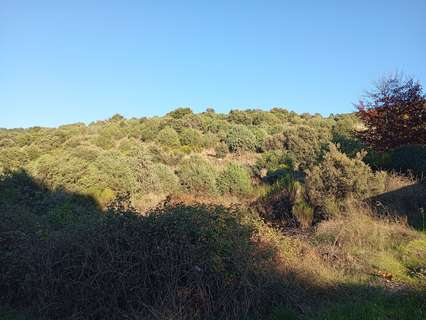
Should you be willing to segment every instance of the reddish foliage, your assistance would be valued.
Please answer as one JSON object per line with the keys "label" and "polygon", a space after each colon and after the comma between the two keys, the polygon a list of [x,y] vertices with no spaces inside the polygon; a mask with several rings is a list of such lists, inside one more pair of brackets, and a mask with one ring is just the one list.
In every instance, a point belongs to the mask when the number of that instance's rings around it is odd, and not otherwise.
{"label": "reddish foliage", "polygon": [[422,92],[422,88],[419,82],[410,79],[402,81],[400,77],[395,76],[385,80],[378,84],[373,92],[368,93],[366,100],[362,101],[357,105],[358,115],[363,122],[367,129],[356,134],[366,143],[379,150],[385,150],[390,149],[404,145],[415,144],[426,144],[426,98]]}

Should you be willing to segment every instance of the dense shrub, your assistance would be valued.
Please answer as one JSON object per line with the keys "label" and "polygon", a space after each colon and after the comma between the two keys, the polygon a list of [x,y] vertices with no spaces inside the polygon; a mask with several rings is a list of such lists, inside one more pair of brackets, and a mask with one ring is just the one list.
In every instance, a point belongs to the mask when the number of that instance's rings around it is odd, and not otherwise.
{"label": "dense shrub", "polygon": [[171,148],[180,146],[180,141],[178,133],[172,128],[170,127],[166,127],[158,132],[156,139],[157,142],[164,146],[171,147]]}
{"label": "dense shrub", "polygon": [[190,108],[184,107],[180,107],[182,108],[178,108],[168,113],[167,112],[167,116],[169,116],[176,119],[180,119],[188,115],[190,115],[192,114],[192,110]]}
{"label": "dense shrub", "polygon": [[162,128],[161,127],[161,123],[160,119],[156,118],[152,118],[143,122],[140,129],[139,130],[139,134],[143,142],[144,141],[151,141],[155,139]]}
{"label": "dense shrub", "polygon": [[218,136],[210,132],[203,134],[203,147],[206,148],[215,148],[220,142],[220,140]]}
{"label": "dense shrub", "polygon": [[[110,190],[115,194],[121,192],[127,192],[134,193],[137,189],[137,182],[136,175],[132,168],[131,161],[126,157],[117,152],[107,152],[100,154],[96,161],[89,164],[84,174],[79,181],[79,185],[82,190],[87,190],[90,194],[99,195],[103,193],[106,194],[111,194]],[[104,201],[100,201],[104,204],[111,198],[109,197]]]}
{"label": "dense shrub", "polygon": [[362,162],[360,153],[356,158],[352,159],[339,151],[336,146],[330,144],[329,151],[320,164],[308,170],[306,182],[307,192],[309,199],[313,205],[326,207],[337,203],[351,196],[355,198],[362,199],[378,193],[384,190],[384,173],[374,173],[369,166]]}
{"label": "dense shrub", "polygon": [[133,160],[136,162],[133,166],[136,170],[135,172],[137,179],[137,192],[142,195],[149,193],[167,193],[167,194],[175,192],[179,189],[179,180],[178,178],[170,167],[161,163],[155,163],[150,160],[149,157],[140,156]]}
{"label": "dense shrub", "polygon": [[249,112],[237,110],[232,110],[229,112],[228,119],[229,121],[234,123],[236,124],[247,125],[251,125],[253,120],[252,121],[252,116]]}
{"label": "dense shrub", "polygon": [[288,155],[286,151],[282,150],[273,150],[275,151],[270,151],[263,153],[256,163],[256,168],[260,169],[265,168],[269,174],[270,174],[277,170],[283,169],[287,169],[292,171],[294,168],[292,159]]}
{"label": "dense shrub", "polygon": [[199,156],[193,155],[192,157],[186,158],[182,161],[178,167],[177,172],[181,184],[184,189],[185,190],[192,193],[205,194],[213,194],[217,191],[216,187],[216,183],[217,173],[214,167],[210,163]]}
{"label": "dense shrub", "polygon": [[229,163],[223,171],[219,176],[217,180],[218,190],[224,194],[245,195],[249,194],[252,190],[251,178],[247,170],[243,167],[239,165],[234,163]]}
{"label": "dense shrub", "polygon": [[227,130],[225,138],[225,143],[228,145],[229,151],[236,153],[236,152],[247,151],[251,151],[255,149],[256,143],[256,138],[254,134],[245,126],[241,125],[233,125]]}
{"label": "dense shrub", "polygon": [[307,126],[302,125],[287,129],[284,133],[284,147],[292,158],[295,164],[295,166],[301,169],[305,169],[317,163],[323,149],[324,142],[329,141],[326,136],[322,136],[319,131]]}
{"label": "dense shrub", "polygon": [[[78,152],[81,148],[77,148],[72,152],[58,152],[51,154],[47,154],[40,157],[28,166],[29,173],[37,178],[42,183],[54,189],[57,188],[64,188],[71,191],[78,191],[81,187],[81,180],[87,173],[88,168],[90,164],[88,160],[84,157],[79,157]],[[88,156],[92,153],[88,152],[84,156]],[[97,159],[97,153],[94,158]],[[87,151],[89,150],[85,149],[83,150]]]}
{"label": "dense shrub", "polygon": [[284,135],[281,133],[276,133],[274,134],[266,137],[266,138],[264,142],[264,147],[266,151],[274,150],[283,149],[285,140],[286,140]]}
{"label": "dense shrub", "polygon": [[0,172],[10,170],[15,170],[20,168],[24,166],[27,161],[28,156],[22,148],[14,147],[10,147],[12,148],[7,148],[3,149],[0,153]]}
{"label": "dense shrub", "polygon": [[202,149],[203,143],[203,136],[201,132],[197,130],[190,128],[184,128],[180,135],[180,141],[183,146],[188,146],[190,147],[194,150],[199,151]]}
{"label": "dense shrub", "polygon": [[179,179],[171,168],[161,163],[155,163],[153,169],[154,173],[158,176],[160,183],[161,187],[161,191],[165,193],[172,193],[178,190],[179,188]]}
{"label": "dense shrub", "polygon": [[0,256],[0,288],[4,301],[13,306],[20,306],[30,310],[33,315],[51,319],[163,319],[167,318],[190,319],[243,319],[251,317],[260,318],[275,300],[281,300],[280,291],[274,289],[273,250],[266,248],[259,249],[251,239],[254,230],[250,225],[242,223],[238,213],[230,212],[222,208],[190,207],[179,206],[151,212],[147,217],[130,213],[111,212],[100,222],[68,230],[61,233],[51,233],[48,237],[33,233],[22,234],[16,230],[4,230],[3,218],[0,222],[3,231],[9,231],[7,241],[1,242],[2,250],[8,250],[9,254]]}
{"label": "dense shrub", "polygon": [[109,126],[101,127],[98,131],[98,136],[95,138],[94,143],[99,147],[103,149],[108,150],[114,147],[117,140],[121,139],[122,138],[126,135],[125,131],[115,124],[110,124]]}
{"label": "dense shrub", "polygon": [[260,128],[254,127],[256,128],[252,128],[251,130],[255,137],[255,150],[258,152],[262,152],[266,149],[265,146],[265,140],[267,139],[268,135],[266,131],[262,128]]}
{"label": "dense shrub", "polygon": [[254,113],[252,123],[253,125],[257,126],[261,125],[272,126],[279,124],[279,120],[273,113],[262,111],[258,111]]}

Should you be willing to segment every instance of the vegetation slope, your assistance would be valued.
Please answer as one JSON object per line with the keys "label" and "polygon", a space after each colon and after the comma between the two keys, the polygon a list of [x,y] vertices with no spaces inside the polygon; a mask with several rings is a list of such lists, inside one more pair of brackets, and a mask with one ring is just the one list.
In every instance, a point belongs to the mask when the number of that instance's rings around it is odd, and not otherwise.
{"label": "vegetation slope", "polygon": [[284,109],[232,111],[225,115],[210,109],[196,115],[188,108],[179,108],[162,117],[126,119],[120,115],[90,124],[77,123],[54,128],[0,129],[0,288],[3,319],[365,319],[424,319],[426,315],[426,237],[425,230],[426,186],[421,181],[425,166],[425,146],[417,143],[379,151],[360,140],[358,133],[366,127],[356,114],[323,116],[290,112]]}

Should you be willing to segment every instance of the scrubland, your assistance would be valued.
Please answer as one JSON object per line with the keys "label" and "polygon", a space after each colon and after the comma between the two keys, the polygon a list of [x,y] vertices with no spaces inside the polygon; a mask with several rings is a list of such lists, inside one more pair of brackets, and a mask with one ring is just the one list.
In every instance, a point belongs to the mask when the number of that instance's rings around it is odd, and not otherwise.
{"label": "scrubland", "polygon": [[356,114],[323,116],[290,112],[284,109],[232,111],[228,114],[217,113],[210,109],[197,115],[187,108],[179,108],[162,117],[126,119],[120,115],[90,124],[77,123],[54,128],[0,129],[0,265],[1,319],[358,319],[426,319],[426,186],[422,180],[426,167],[426,147],[420,144],[379,151],[363,142],[354,132],[363,126]]}

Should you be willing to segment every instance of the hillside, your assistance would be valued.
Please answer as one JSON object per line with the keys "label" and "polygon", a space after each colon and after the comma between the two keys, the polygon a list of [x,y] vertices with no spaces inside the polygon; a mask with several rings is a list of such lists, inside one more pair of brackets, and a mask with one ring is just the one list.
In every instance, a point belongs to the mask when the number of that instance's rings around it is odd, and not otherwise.
{"label": "hillside", "polygon": [[188,108],[180,108],[160,117],[127,119],[117,114],[108,120],[64,125],[57,128],[0,129],[0,264],[3,317],[30,319],[403,319],[424,319],[426,315],[426,236],[425,231],[426,187],[423,182],[425,146],[417,144],[380,152],[358,140],[357,133],[365,127],[356,114],[323,116],[290,112],[284,109],[232,111],[225,115],[209,109],[202,113],[194,113]]}

